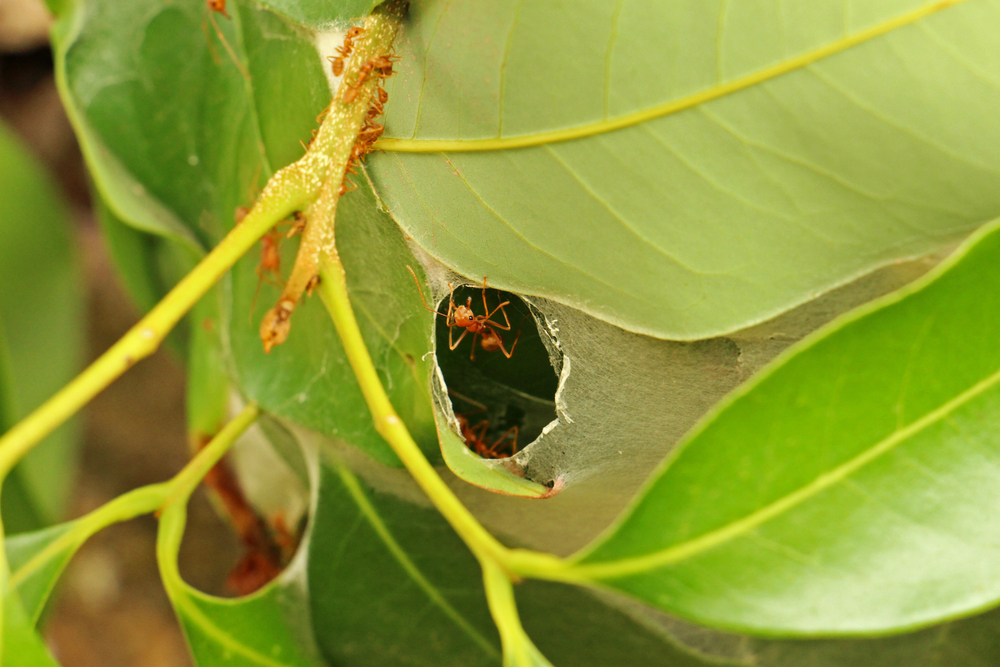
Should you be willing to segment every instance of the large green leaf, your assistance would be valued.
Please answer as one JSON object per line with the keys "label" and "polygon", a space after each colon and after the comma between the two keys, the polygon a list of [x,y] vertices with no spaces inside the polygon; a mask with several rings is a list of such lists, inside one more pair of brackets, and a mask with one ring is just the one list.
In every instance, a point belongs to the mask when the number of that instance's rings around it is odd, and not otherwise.
{"label": "large green leaf", "polygon": [[[436,511],[426,506],[411,480],[393,474],[376,483],[382,490],[372,487],[332,459],[321,464],[319,495],[310,544],[309,577],[312,616],[317,638],[328,661],[337,665],[493,665],[500,665],[499,639],[490,619],[477,561]],[[541,652],[557,667],[604,667],[612,663],[624,667],[697,667],[705,664],[700,657],[679,647],[668,636],[577,588],[527,581],[515,590],[526,630]]]}
{"label": "large green leaf", "polygon": [[696,339],[727,333],[761,321],[882,265],[938,249],[1000,213],[1000,172],[994,166],[1000,126],[991,110],[998,104],[996,32],[1000,9],[986,1],[877,0],[845,8],[841,0],[817,0],[790,8],[779,0],[757,2],[672,0],[654,3],[424,0],[413,4],[387,106],[387,150],[411,151],[372,156],[376,187],[403,228],[429,253],[473,281],[486,274],[497,287],[563,302],[631,330],[663,338]]}
{"label": "large green leaf", "polygon": [[[61,387],[77,370],[82,340],[82,302],[75,260],[71,249],[66,210],[57,191],[44,172],[6,128],[0,124],[0,238],[0,327],[0,430],[6,430]],[[69,424],[57,430],[25,458],[3,485],[3,506],[5,529],[10,533],[33,529],[58,520],[65,508],[75,459],[75,427]]]}
{"label": "large green leaf", "polygon": [[582,569],[607,584],[690,618],[735,628],[784,633],[847,633],[878,632],[917,626],[994,605],[1000,596],[995,550],[1000,538],[992,518],[998,487],[992,482],[1000,405],[1000,351],[995,342],[1000,332],[1000,270],[1000,229],[995,223],[929,279],[843,319],[809,340],[718,408],[649,484],[625,518],[582,559]]}

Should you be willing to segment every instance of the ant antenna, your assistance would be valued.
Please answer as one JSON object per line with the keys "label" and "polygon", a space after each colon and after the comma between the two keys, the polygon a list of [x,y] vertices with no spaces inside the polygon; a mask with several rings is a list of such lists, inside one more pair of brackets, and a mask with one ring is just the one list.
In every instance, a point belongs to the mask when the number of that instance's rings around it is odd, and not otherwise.
{"label": "ant antenna", "polygon": [[410,272],[414,279],[418,288],[421,300],[425,308],[430,311],[447,318],[448,316],[428,306],[424,297],[419,281],[412,268],[408,264],[406,267]]}

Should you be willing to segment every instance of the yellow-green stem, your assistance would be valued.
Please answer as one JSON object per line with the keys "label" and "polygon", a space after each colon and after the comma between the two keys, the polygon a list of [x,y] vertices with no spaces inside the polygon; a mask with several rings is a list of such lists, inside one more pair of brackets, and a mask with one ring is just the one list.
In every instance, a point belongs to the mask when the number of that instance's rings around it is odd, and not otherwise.
{"label": "yellow-green stem", "polygon": [[33,447],[137,361],[153,353],[176,323],[239,258],[248,251],[265,232],[304,204],[309,192],[298,178],[282,178],[283,170],[272,179],[258,203],[242,222],[235,228],[183,279],[144,317],[115,344],[70,383],[0,438],[0,479]]}
{"label": "yellow-green stem", "polygon": [[235,441],[258,416],[259,412],[257,405],[252,403],[246,407],[231,421],[171,480],[138,488],[118,497],[88,514],[73,521],[73,527],[51,543],[11,574],[10,586],[15,587],[56,555],[67,549],[75,550],[92,535],[110,525],[153,512],[179,498],[186,499],[194,488],[229,449]]}
{"label": "yellow-green stem", "polygon": [[350,303],[343,269],[338,257],[324,256],[321,261],[319,293],[330,314],[373,418],[376,429],[389,444],[418,484],[459,535],[481,560],[484,555],[502,563],[506,560],[507,548],[498,542],[470,513],[447,486],[427,460],[396,413],[382,385],[363,339]]}

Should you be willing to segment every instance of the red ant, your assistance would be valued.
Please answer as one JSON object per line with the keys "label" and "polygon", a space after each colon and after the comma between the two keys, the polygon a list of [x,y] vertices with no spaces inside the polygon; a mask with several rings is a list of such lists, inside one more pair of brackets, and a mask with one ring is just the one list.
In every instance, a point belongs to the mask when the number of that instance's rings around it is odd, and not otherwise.
{"label": "red ant", "polygon": [[[357,79],[354,84],[350,86],[344,91],[343,98],[343,102],[349,104],[354,101],[361,87],[373,70],[381,79],[385,79],[393,75],[393,61],[399,58],[395,56],[382,55],[374,58],[363,65],[359,69]],[[383,97],[382,93],[379,93],[379,100]]]}
{"label": "red ant", "polygon": [[[517,440],[519,430],[517,426],[513,426],[502,434],[490,445],[484,440],[489,424],[488,420],[481,421],[475,427],[471,427],[465,415],[456,414],[460,429],[465,442],[466,446],[483,458],[507,458],[517,453]],[[497,450],[509,437],[513,450],[509,453]]]}
{"label": "red ant", "polygon": [[364,33],[364,29],[359,27],[352,27],[346,33],[343,46],[335,48],[339,56],[329,56],[328,59],[331,63],[334,76],[340,76],[343,72],[345,59],[350,56],[354,46],[352,41]]}
{"label": "red ant", "polygon": [[[467,447],[483,458],[507,458],[517,453],[517,440],[519,433],[519,429],[516,425],[508,429],[491,444],[487,443],[485,439],[489,424],[489,420],[482,420],[473,427],[469,423],[466,415],[471,413],[455,413],[461,433]],[[449,390],[449,394],[477,407],[472,413],[487,412],[486,406],[476,401]],[[510,438],[511,448],[510,452],[499,451],[500,445],[505,443]]]}
{"label": "red ant", "polygon": [[207,0],[207,4],[209,8],[215,12],[219,13],[226,17],[226,18],[230,18],[226,10],[226,0]]}
{"label": "red ant", "polygon": [[[519,331],[509,352],[505,347],[503,340],[495,329],[507,331],[511,329],[509,319],[504,309],[511,301],[504,301],[491,311],[486,300],[486,279],[484,275],[482,291],[485,315],[475,315],[471,308],[472,296],[468,297],[465,306],[456,306],[454,299],[454,289],[450,283],[448,284],[451,294],[447,315],[427,306],[418,280],[412,268],[407,266],[416,281],[422,302],[426,309],[446,318],[446,324],[449,328],[449,348],[453,352],[469,332],[473,333],[472,351],[469,359],[474,360],[477,339],[481,336],[480,343],[483,350],[488,351],[500,350],[510,360],[520,336],[521,331]],[[500,324],[489,319],[498,311],[502,312],[506,324]],[[458,340],[453,340],[454,327],[460,327],[464,329]]]}

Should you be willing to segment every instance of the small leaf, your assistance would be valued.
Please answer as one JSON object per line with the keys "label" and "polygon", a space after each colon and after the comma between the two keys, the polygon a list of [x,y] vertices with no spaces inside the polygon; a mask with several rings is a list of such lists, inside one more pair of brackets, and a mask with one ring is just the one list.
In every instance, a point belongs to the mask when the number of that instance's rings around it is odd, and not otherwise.
{"label": "small leaf", "polygon": [[872,633],[916,627],[981,609],[1000,600],[995,549],[1000,540],[991,512],[1000,498],[992,481],[1000,406],[1000,315],[999,226],[994,223],[931,276],[824,329],[723,403],[654,477],[627,515],[579,561],[579,572],[673,612],[705,623],[759,632],[809,634]]}

